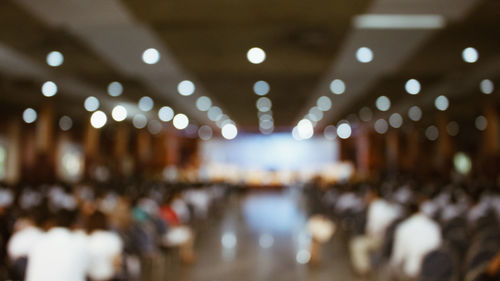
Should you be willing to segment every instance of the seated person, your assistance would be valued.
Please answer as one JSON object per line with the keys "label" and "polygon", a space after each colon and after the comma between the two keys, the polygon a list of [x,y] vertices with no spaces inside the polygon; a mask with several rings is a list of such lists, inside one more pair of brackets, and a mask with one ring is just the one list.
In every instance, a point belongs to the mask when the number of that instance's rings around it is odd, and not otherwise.
{"label": "seated person", "polygon": [[161,217],[165,220],[169,227],[169,230],[163,238],[163,245],[167,247],[179,247],[179,254],[182,262],[187,263],[192,263],[195,257],[194,252],[194,235],[191,229],[187,226],[182,224],[180,219],[173,206],[173,203],[180,200],[180,193],[175,193],[167,198],[164,204],[160,207],[160,211]]}

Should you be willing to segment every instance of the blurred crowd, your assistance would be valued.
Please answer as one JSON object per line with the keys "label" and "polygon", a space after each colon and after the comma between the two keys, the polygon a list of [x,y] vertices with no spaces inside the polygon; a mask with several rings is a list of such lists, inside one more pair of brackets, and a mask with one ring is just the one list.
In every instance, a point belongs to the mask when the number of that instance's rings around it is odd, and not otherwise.
{"label": "blurred crowd", "polygon": [[[196,259],[194,245],[199,227],[215,215],[232,188],[221,184],[203,184],[187,185],[151,182],[136,184],[82,184],[71,186],[62,184],[35,186],[0,187],[0,280],[52,281],[148,280],[161,280],[167,255],[177,263],[193,263]],[[312,188],[314,202],[315,212],[325,214],[311,217],[307,227],[314,237],[311,249],[311,263],[320,257],[320,246],[336,232],[345,243],[354,273],[367,280],[422,281],[481,281],[500,280],[500,193],[497,185],[477,180],[450,184],[435,180],[396,179],[372,183],[347,183],[321,188]]]}
{"label": "blurred crowd", "polygon": [[360,276],[368,279],[385,280],[454,281],[464,280],[469,281],[500,280],[500,193],[498,187],[494,184],[478,181],[454,184],[447,184],[437,181],[424,182],[407,179],[398,179],[374,183],[341,184],[323,189],[316,189],[316,200],[321,200],[324,212],[330,215],[341,228],[348,249],[353,270]]}
{"label": "blurred crowd", "polygon": [[0,280],[52,281],[105,280],[152,280],[162,274],[156,271],[164,269],[164,264],[159,266],[166,254],[175,256],[178,263],[193,263],[196,257],[193,247],[195,241],[196,225],[206,221],[216,205],[225,197],[228,187],[223,185],[178,185],[159,183],[140,184],[83,184],[72,186],[62,184],[35,186],[20,185],[13,187],[0,187]]}

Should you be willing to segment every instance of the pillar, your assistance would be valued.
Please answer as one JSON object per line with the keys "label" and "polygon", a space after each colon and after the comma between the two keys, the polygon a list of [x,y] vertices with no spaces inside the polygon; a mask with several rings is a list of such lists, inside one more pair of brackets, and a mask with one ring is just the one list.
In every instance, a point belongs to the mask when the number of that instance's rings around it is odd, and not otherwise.
{"label": "pillar", "polygon": [[5,177],[5,182],[10,185],[16,184],[20,181],[21,173],[21,125],[20,120],[16,118],[12,118],[12,119],[8,121],[7,130],[7,149]]}

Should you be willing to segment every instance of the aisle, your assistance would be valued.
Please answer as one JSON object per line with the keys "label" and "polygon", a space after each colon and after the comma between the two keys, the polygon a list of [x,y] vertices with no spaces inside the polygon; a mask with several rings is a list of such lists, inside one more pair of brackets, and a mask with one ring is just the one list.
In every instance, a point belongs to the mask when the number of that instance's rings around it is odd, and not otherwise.
{"label": "aisle", "polygon": [[344,281],[359,280],[352,276],[349,266],[349,260],[344,248],[337,236],[323,248],[323,263],[319,266],[313,268],[300,263],[307,260],[307,247],[308,241],[303,229],[307,217],[305,204],[299,195],[297,191],[288,190],[281,192],[255,192],[241,197],[235,196],[230,199],[221,217],[202,227],[203,235],[199,234],[196,248],[198,255],[197,262],[190,266],[182,266],[177,263],[172,263],[166,268],[167,276],[165,280],[188,281],[289,281],[293,280],[302,281]]}

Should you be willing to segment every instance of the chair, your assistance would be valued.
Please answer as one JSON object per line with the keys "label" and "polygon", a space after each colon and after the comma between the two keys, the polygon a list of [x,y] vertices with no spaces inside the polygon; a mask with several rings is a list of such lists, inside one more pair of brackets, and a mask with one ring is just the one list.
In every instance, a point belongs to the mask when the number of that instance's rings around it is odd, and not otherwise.
{"label": "chair", "polygon": [[456,268],[454,259],[452,255],[448,250],[444,249],[438,249],[433,251],[426,255],[422,263],[421,272],[420,271],[419,281],[448,281],[455,280],[456,276]]}

